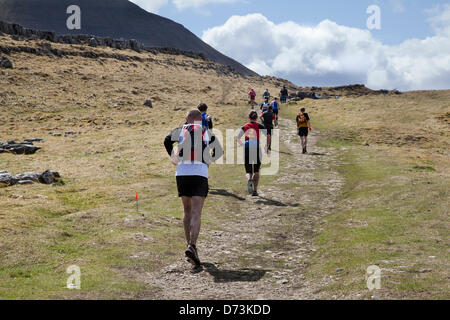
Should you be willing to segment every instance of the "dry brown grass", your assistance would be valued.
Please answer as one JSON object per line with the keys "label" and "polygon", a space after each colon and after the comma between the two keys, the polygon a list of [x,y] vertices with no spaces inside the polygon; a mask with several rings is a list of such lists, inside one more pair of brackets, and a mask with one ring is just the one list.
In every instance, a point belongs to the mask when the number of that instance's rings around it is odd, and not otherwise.
{"label": "dry brown grass", "polygon": [[[10,54],[15,69],[0,70],[0,141],[17,140],[34,137],[44,138],[43,149],[33,156],[0,155],[0,168],[13,173],[51,169],[60,172],[65,182],[64,186],[53,187],[44,185],[18,186],[0,189],[2,208],[0,212],[0,297],[15,298],[81,297],[86,298],[127,298],[152,297],[152,289],[128,275],[133,272],[145,273],[154,269],[154,261],[165,261],[182,249],[183,243],[179,219],[180,214],[173,181],[174,169],[168,161],[162,143],[164,137],[175,127],[183,123],[186,110],[197,106],[200,101],[207,102],[217,127],[236,127],[244,122],[242,105],[247,103],[247,91],[253,86],[261,95],[266,86],[275,92],[277,88],[270,82],[245,79],[239,76],[218,75],[216,71],[208,68],[211,62],[183,57],[99,48],[53,44],[53,48],[74,52],[90,50],[97,53],[129,55],[139,57],[142,61],[121,61],[113,58],[95,59],[72,56],[61,57],[20,53]],[[89,290],[80,296],[63,288],[66,279],[65,268],[71,264],[79,264],[84,271],[85,283],[91,284]],[[42,46],[43,41],[15,41],[1,35],[0,42],[3,46]],[[141,213],[145,214],[144,218],[137,216],[134,199],[136,191],[141,195]],[[151,259],[147,254],[132,258],[134,252],[146,252],[148,240],[153,242]],[[153,101],[153,109],[142,106],[146,98]],[[64,136],[65,131],[75,131],[75,136]],[[63,133],[62,137],[54,137],[49,133]]]}

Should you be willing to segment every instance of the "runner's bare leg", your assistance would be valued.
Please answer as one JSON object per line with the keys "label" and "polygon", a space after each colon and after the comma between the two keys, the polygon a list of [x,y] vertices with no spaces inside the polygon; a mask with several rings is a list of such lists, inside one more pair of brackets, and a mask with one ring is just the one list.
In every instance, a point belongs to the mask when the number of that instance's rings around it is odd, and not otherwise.
{"label": "runner's bare leg", "polygon": [[191,216],[192,204],[192,198],[188,197],[182,197],[182,201],[184,209],[184,214],[183,221],[185,233],[186,240],[188,245],[190,244],[191,235],[191,220],[192,214]]}
{"label": "runner's bare leg", "polygon": [[188,244],[196,245],[200,231],[201,223],[201,215],[205,201],[206,197],[201,197],[195,196],[197,197],[192,197],[191,208],[190,231],[190,243]]}
{"label": "runner's bare leg", "polygon": [[257,192],[258,188],[259,178],[259,176],[260,178],[259,173],[255,173],[253,176],[254,191]]}

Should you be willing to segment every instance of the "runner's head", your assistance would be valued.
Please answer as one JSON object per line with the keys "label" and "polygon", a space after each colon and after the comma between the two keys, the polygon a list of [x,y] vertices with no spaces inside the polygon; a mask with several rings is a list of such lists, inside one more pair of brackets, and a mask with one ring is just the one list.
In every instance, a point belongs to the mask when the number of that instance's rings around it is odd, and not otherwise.
{"label": "runner's head", "polygon": [[273,107],[270,105],[268,109],[271,111],[273,110]]}
{"label": "runner's head", "polygon": [[208,107],[205,103],[201,103],[198,107],[198,110],[202,113],[207,112]]}
{"label": "runner's head", "polygon": [[202,115],[200,111],[195,109],[190,111],[189,111],[186,116],[186,122],[191,124],[197,122],[201,122],[202,120]]}
{"label": "runner's head", "polygon": [[301,111],[303,113],[305,113],[306,109],[305,108],[301,108],[300,112]]}
{"label": "runner's head", "polygon": [[252,110],[249,114],[249,119],[252,121],[257,121],[258,117],[258,113],[257,112],[253,110],[253,112]]}

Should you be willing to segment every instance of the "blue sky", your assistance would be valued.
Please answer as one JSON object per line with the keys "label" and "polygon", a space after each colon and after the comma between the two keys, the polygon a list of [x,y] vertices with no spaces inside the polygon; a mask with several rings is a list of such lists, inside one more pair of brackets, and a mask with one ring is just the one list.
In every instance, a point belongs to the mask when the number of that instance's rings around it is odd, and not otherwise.
{"label": "blue sky", "polygon": [[[259,73],[285,77],[297,83],[332,85],[341,82],[358,82],[369,84],[373,87],[383,87],[408,89],[450,88],[450,56],[438,56],[442,50],[450,52],[450,35],[443,30],[450,30],[450,1],[434,0],[429,1],[417,0],[330,0],[296,1],[280,0],[276,1],[262,0],[132,0],[141,6],[151,11],[180,23],[220,51],[251,67]],[[251,32],[259,42],[264,42],[263,34],[259,34],[261,29],[269,34],[266,45],[280,47],[279,51],[260,55],[252,52],[251,57],[240,46],[245,44],[243,39]],[[372,57],[373,64],[361,63],[361,73],[349,66],[348,60],[352,59],[335,48],[353,48],[360,56],[359,60],[363,61],[363,55],[376,51]],[[381,10],[381,29],[368,31],[366,21],[370,15],[365,12],[370,5],[378,5]],[[311,34],[325,39],[334,38],[331,42],[323,42],[329,48],[320,52],[321,44],[311,42],[309,37],[300,35],[310,31],[311,27]],[[428,72],[426,66],[432,64],[432,70],[421,79],[413,79],[412,72]],[[265,50],[265,46],[255,42],[251,46],[257,50]],[[290,66],[279,64],[282,58],[294,61]],[[420,48],[419,57],[415,57],[408,52]],[[328,60],[333,67],[317,68]],[[299,48],[299,42],[304,42],[309,51]],[[287,35],[290,30],[296,30],[297,35]],[[290,41],[282,41],[277,37],[289,37]],[[323,24],[323,20],[328,20],[333,24]],[[229,20],[234,15],[242,18]],[[371,46],[370,52],[364,47]],[[341,39],[339,44],[334,39]],[[403,62],[398,60],[404,56]],[[340,32],[333,32],[341,28]],[[257,24],[260,28],[254,29]]]}
{"label": "blue sky", "polygon": [[[231,15],[245,15],[251,13],[261,13],[275,23],[280,23],[288,20],[307,25],[314,25],[325,19],[331,20],[341,25],[359,28],[366,28],[366,21],[368,17],[366,10],[369,5],[376,4],[380,6],[382,15],[382,29],[373,31],[374,36],[387,44],[395,44],[410,38],[423,38],[432,34],[433,30],[427,21],[428,17],[426,11],[435,5],[449,3],[449,1],[435,0],[430,1],[418,0],[393,1],[389,0],[324,0],[304,1],[280,0],[276,1],[270,0],[246,0],[227,3],[206,3],[202,6],[179,9],[172,1],[156,10],[156,13],[180,23],[200,37],[205,29],[224,24]],[[151,0],[140,0],[144,2],[154,2]]]}

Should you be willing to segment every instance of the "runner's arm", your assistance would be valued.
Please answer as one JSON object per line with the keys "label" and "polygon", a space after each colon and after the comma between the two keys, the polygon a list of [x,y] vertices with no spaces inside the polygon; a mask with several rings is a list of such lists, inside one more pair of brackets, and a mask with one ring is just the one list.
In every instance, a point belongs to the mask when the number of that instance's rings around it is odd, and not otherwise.
{"label": "runner's arm", "polygon": [[307,113],[306,116],[308,123],[308,127],[311,132],[312,130],[312,129],[309,115]]}
{"label": "runner's arm", "polygon": [[244,135],[245,134],[244,127],[242,127],[239,133],[236,138],[236,139],[239,144],[240,145],[242,146],[243,144],[241,140],[241,139]]}
{"label": "runner's arm", "polygon": [[176,128],[178,129],[173,130],[169,135],[165,137],[164,144],[164,145],[169,156],[172,156],[173,150],[174,149],[173,146],[175,143],[178,143],[178,140],[180,132],[180,128]]}

